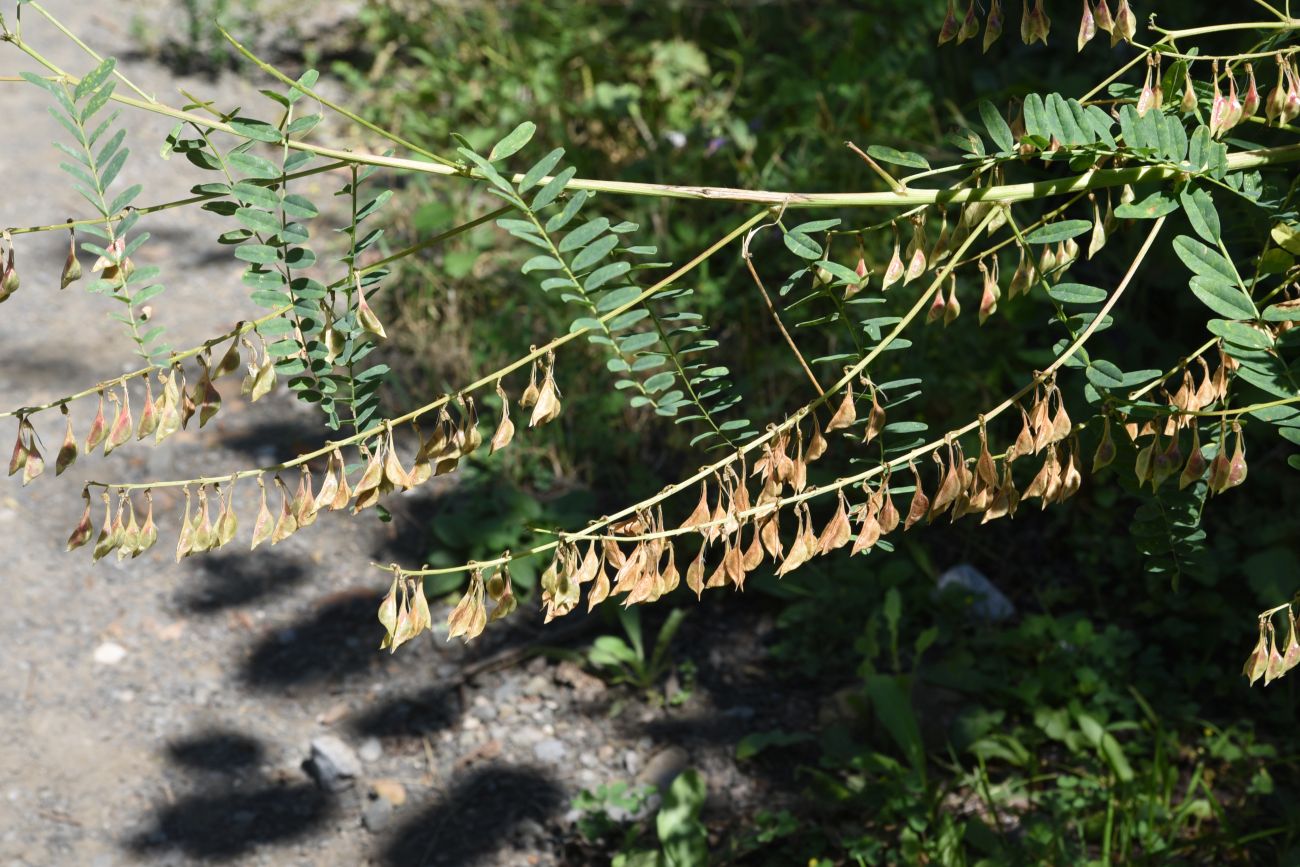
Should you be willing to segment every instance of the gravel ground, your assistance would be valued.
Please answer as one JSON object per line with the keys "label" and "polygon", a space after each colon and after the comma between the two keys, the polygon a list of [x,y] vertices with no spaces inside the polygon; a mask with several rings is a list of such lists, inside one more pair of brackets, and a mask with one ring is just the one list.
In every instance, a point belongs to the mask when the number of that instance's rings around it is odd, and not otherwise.
{"label": "gravel ground", "polygon": [[[331,515],[271,550],[249,554],[239,545],[176,565],[171,557],[178,503],[161,492],[157,499],[163,541],[149,555],[121,564],[113,557],[92,566],[84,552],[65,554],[61,548],[80,510],[78,478],[155,479],[215,474],[288,456],[319,437],[313,411],[280,397],[248,406],[226,384],[225,407],[211,426],[182,433],[161,448],[125,447],[111,458],[81,459],[69,472],[73,479],[40,478],[24,490],[14,478],[0,490],[0,866],[222,863],[266,865],[601,864],[603,856],[577,843],[571,799],[580,790],[618,781],[664,781],[689,764],[710,779],[710,813],[725,822],[754,803],[771,806],[784,784],[739,766],[730,757],[746,731],[800,727],[817,712],[798,696],[776,695],[763,682],[761,642],[770,626],[752,605],[749,610],[720,599],[695,611],[677,644],[678,658],[692,658],[700,680],[680,707],[658,707],[607,685],[571,663],[527,654],[538,642],[580,649],[594,630],[576,619],[572,625],[542,631],[533,611],[468,648],[423,638],[392,656],[376,651],[382,576],[370,561],[424,556],[419,534],[438,505],[433,496],[402,497],[389,525]],[[106,318],[111,302],[75,290],[57,291],[67,237],[58,232],[18,237],[22,289],[1,309],[0,405],[36,404],[135,366],[119,326]],[[211,240],[224,229],[218,217],[192,208],[143,221],[154,237],[137,258],[163,266],[169,292],[156,305],[174,346],[190,346],[256,312],[239,281],[241,266]],[[60,222],[85,210],[59,170],[50,141],[62,133],[46,112],[46,94],[26,85],[0,83],[0,227]],[[46,6],[121,66],[144,89],[179,103],[173,74],[132,52],[130,21],[75,0],[47,0]],[[142,112],[125,113],[133,155],[125,179],[147,183],[144,203],[183,196],[199,176],[182,160],[157,157],[170,123]],[[29,12],[23,35],[56,62],[78,72],[91,66],[78,50]],[[221,93],[224,103],[260,101],[253,83],[230,78],[181,80],[196,93]],[[55,412],[37,421],[48,455],[62,438],[62,423]],[[140,14],[164,29],[176,14],[166,3],[145,4]],[[19,52],[3,45],[4,73],[33,68]],[[72,413],[83,433],[94,411],[83,400]],[[722,630],[714,620],[720,602],[733,606]],[[318,193],[337,181],[323,175]]]}

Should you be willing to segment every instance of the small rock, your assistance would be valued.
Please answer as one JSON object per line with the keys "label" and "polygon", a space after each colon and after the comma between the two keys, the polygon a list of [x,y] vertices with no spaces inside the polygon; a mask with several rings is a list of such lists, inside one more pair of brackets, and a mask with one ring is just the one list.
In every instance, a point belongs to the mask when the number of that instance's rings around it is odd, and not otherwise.
{"label": "small rock", "polygon": [[360,761],[353,749],[337,737],[332,735],[323,735],[312,740],[311,747],[310,764],[318,784],[323,788],[330,791],[341,791],[350,787],[361,772]]}
{"label": "small rock", "polygon": [[367,800],[362,811],[362,823],[365,828],[372,833],[377,833],[385,829],[391,822],[393,811],[393,806],[386,798],[377,797]]}
{"label": "small rock", "polygon": [[639,771],[643,763],[639,754],[633,750],[628,750],[624,752],[623,761],[626,772],[631,775],[636,775]]}
{"label": "small rock", "polygon": [[591,700],[604,693],[607,688],[603,680],[584,671],[572,661],[567,660],[562,662],[556,667],[554,675],[557,682],[571,687],[578,698],[584,700]]}
{"label": "small rock", "polygon": [[404,787],[399,781],[388,778],[380,778],[371,781],[371,789],[377,797],[386,800],[395,807],[401,806],[405,803],[407,795]]}
{"label": "small rock", "polygon": [[534,747],[534,754],[539,761],[549,764],[558,764],[564,760],[568,753],[568,749],[563,742],[555,738],[548,738],[537,743]]}
{"label": "small rock", "polygon": [[464,730],[471,731],[476,730],[482,727],[482,722],[477,716],[466,716],[462,722],[462,727]]}
{"label": "small rock", "polygon": [[520,694],[520,684],[515,678],[509,678],[501,683],[494,689],[493,694],[495,700],[499,705],[507,705],[511,704],[517,700]]}
{"label": "small rock", "polygon": [[498,718],[498,711],[496,707],[489,703],[477,704],[471,711],[472,715],[480,720],[486,722]]}
{"label": "small rock", "polygon": [[533,696],[539,696],[551,691],[553,687],[551,681],[547,678],[537,673],[528,679],[523,688],[523,694]]}
{"label": "small rock", "polygon": [[358,751],[358,754],[362,761],[369,763],[377,761],[382,757],[383,751],[382,745],[378,739],[372,737],[366,739],[361,745]]}
{"label": "small rock", "polygon": [[727,709],[723,713],[724,716],[744,721],[752,719],[756,713],[754,708],[746,705],[738,705]]}
{"label": "small rock", "polygon": [[674,745],[661,750],[655,753],[636,776],[637,782],[654,786],[661,792],[665,792],[679,774],[689,766],[689,755],[684,748]]}
{"label": "small rock", "polygon": [[945,571],[936,582],[936,595],[950,592],[970,598],[969,612],[972,617],[980,622],[993,623],[1005,621],[1015,614],[1015,606],[992,582],[976,568],[968,564],[960,564]]}
{"label": "small rock", "polygon": [[100,644],[93,652],[93,658],[96,663],[109,666],[116,665],[122,661],[127,654],[126,649],[117,643],[111,641],[107,641]]}

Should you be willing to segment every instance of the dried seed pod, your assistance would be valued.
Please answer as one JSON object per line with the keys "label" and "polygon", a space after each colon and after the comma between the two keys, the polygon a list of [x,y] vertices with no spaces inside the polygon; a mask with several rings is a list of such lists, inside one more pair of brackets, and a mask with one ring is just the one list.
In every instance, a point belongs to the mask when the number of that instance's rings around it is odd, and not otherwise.
{"label": "dried seed pod", "polygon": [[369,457],[367,465],[356,487],[353,492],[355,499],[353,514],[359,513],[360,511],[373,505],[378,501],[379,488],[384,476],[381,455],[383,447],[382,441]]}
{"label": "dried seed pod", "polygon": [[129,494],[123,491],[128,519],[124,527],[122,543],[117,547],[117,556],[119,561],[125,560],[128,556],[132,557],[136,556],[139,543],[140,528],[136,518],[133,501]]}
{"label": "dried seed pod", "polygon": [[930,502],[928,497],[924,492],[922,479],[914,463],[909,462],[909,466],[913,474],[915,482],[915,489],[910,503],[909,510],[903,524],[905,532],[927,516],[930,508]]}
{"label": "dried seed pod", "polygon": [[1192,433],[1192,441],[1186,463],[1180,475],[1178,488],[1183,489],[1189,485],[1200,480],[1205,474],[1208,464],[1203,454],[1199,439],[1199,430],[1196,419],[1194,416],[1191,421]]}
{"label": "dried seed pod", "polygon": [[292,508],[290,495],[280,476],[276,475],[273,480],[275,485],[279,489],[282,499],[282,507],[271,535],[271,544],[275,545],[291,536],[298,528],[297,520]]}
{"label": "dried seed pod", "polygon": [[191,517],[191,495],[188,484],[184,489],[185,504],[180,526],[175,554],[176,563],[180,561],[191,553],[194,542],[194,529]]}
{"label": "dried seed pod", "polygon": [[38,446],[35,431],[28,420],[24,418],[20,424],[20,437],[25,430],[27,441],[27,456],[24,462],[22,482],[24,486],[43,473],[45,466],[43,458]]}
{"label": "dried seed pod", "polygon": [[1139,117],[1143,116],[1153,108],[1158,107],[1155,90],[1152,85],[1152,77],[1155,66],[1154,59],[1148,55],[1144,83],[1135,107]]}
{"label": "dried seed pod", "polygon": [[878,389],[872,386],[871,392],[872,396],[872,406],[868,418],[863,441],[868,444],[883,431],[886,423],[886,410],[878,403]]}
{"label": "dried seed pod", "polygon": [[502,403],[502,413],[500,421],[493,435],[490,446],[489,455],[508,446],[513,437],[515,429],[509,414],[509,399],[504,390],[501,382],[498,378],[496,385],[496,391]]}
{"label": "dried seed pod", "polygon": [[1077,49],[1080,53],[1086,44],[1096,35],[1097,25],[1089,0],[1083,0],[1083,6],[1079,32],[1077,39]]}
{"label": "dried seed pod", "polygon": [[380,339],[386,339],[386,333],[381,322],[367,303],[361,281],[360,272],[356,271],[354,275],[357,302],[355,314],[357,322],[365,332],[369,333]]}
{"label": "dried seed pod", "polygon": [[220,394],[213,383],[211,375],[205,368],[204,374],[196,391],[201,394],[198,411],[200,429],[204,426],[219,412],[222,401]]}
{"label": "dried seed pod", "polygon": [[838,503],[837,510],[825,526],[817,541],[817,553],[823,555],[838,549],[848,543],[852,536],[847,507],[847,503],[842,488],[838,493]]}
{"label": "dried seed pod", "polygon": [[[481,571],[476,569],[471,578],[470,586],[448,617],[448,641],[463,636],[466,644],[481,633],[487,624],[487,614],[484,601],[485,589]],[[555,568],[554,562],[547,571],[549,575]]]}
{"label": "dried seed pod", "polygon": [[149,489],[145,489],[144,494],[147,505],[146,518],[140,529],[139,543],[133,556],[137,556],[153,547],[158,538],[158,531],[154,522],[152,493]]}
{"label": "dried seed pod", "polygon": [[200,485],[198,489],[199,508],[195,518],[192,553],[200,553],[211,550],[215,546],[216,540],[213,530],[210,516],[207,490],[206,486]]}
{"label": "dried seed pod", "polygon": [[964,487],[963,480],[963,475],[958,468],[958,462],[954,454],[954,446],[952,440],[947,440],[948,456],[946,472],[943,472],[944,464],[936,452],[932,452],[932,456],[941,469],[942,480],[931,504],[928,518],[931,522],[949,508],[953,504]]}
{"label": "dried seed pod", "polygon": [[158,379],[163,387],[163,394],[157,405],[158,421],[155,433],[155,443],[160,443],[165,439],[178,431],[181,427],[182,421],[180,404],[181,400],[180,392],[176,382],[176,370],[171,370],[165,377],[160,374]]}
{"label": "dried seed pod", "polygon": [[927,313],[926,320],[927,324],[936,322],[943,319],[946,302],[942,290],[935,292],[933,299]]}
{"label": "dried seed pod", "polygon": [[1270,619],[1268,626],[1268,664],[1263,678],[1266,686],[1283,674],[1283,658],[1276,647],[1276,632]]}
{"label": "dried seed pod", "polygon": [[[810,533],[807,526],[811,523],[811,518],[806,502],[800,502],[796,507],[796,512],[799,522],[799,529],[789,549],[786,553],[776,573],[779,578],[798,568],[815,554],[815,550],[809,547],[809,539]],[[815,546],[815,536],[813,541]]]}
{"label": "dried seed pod", "polygon": [[300,482],[295,494],[292,506],[297,524],[299,529],[309,526],[315,522],[317,516],[316,497],[313,490],[313,481],[311,473],[307,465],[303,464],[300,468]]}
{"label": "dried seed pod", "polygon": [[554,378],[554,358],[553,353],[548,355],[547,367],[529,423],[530,428],[553,421],[561,412],[560,394]]}
{"label": "dried seed pod", "polygon": [[881,529],[878,519],[878,506],[876,498],[872,497],[868,502],[866,508],[862,510],[862,517],[850,556],[869,551],[879,541],[881,534]]}
{"label": "dried seed pod", "polygon": [[64,289],[81,278],[83,273],[81,265],[76,255],[75,232],[71,218],[69,218],[69,250],[60,278],[60,290]]}
{"label": "dried seed pod", "polygon": [[814,462],[822,456],[826,452],[828,445],[826,440],[823,435],[815,413],[811,416],[812,419],[810,441],[805,454],[806,461],[810,463]]}
{"label": "dried seed pod", "polygon": [[104,445],[104,454],[107,455],[130,439],[133,431],[133,422],[131,416],[129,404],[129,395],[124,384],[120,401],[111,392],[109,396],[119,403],[119,410],[106,438]]}
{"label": "dried seed pod", "polygon": [[1156,490],[1169,478],[1179,471],[1183,464],[1183,459],[1177,429],[1170,435],[1169,444],[1162,450],[1152,454],[1150,466],[1152,489]]}
{"label": "dried seed pod", "polygon": [[105,507],[105,512],[101,530],[96,540],[92,553],[92,562],[96,562],[112,551],[116,546],[114,523],[111,508],[110,490],[105,489],[101,496]]}
{"label": "dried seed pod", "polygon": [[1229,467],[1226,488],[1234,487],[1244,482],[1247,475],[1247,467],[1245,459],[1244,442],[1241,426],[1239,422],[1234,422],[1233,429],[1235,436],[1234,451],[1229,463]]}
{"label": "dried seed pod", "polygon": [[882,535],[887,535],[895,530],[900,523],[901,517],[897,509],[892,502],[892,496],[889,489],[889,476],[888,471],[883,481],[880,496],[880,507],[877,514],[877,520],[880,526]]}
{"label": "dried seed pod", "polygon": [[983,259],[979,260],[978,266],[982,276],[983,291],[978,315],[980,324],[983,325],[992,314],[996,312],[997,304],[1001,294],[998,284],[998,260],[995,255],[992,259],[992,269],[986,266]]}
{"label": "dried seed pod", "polygon": [[1269,654],[1266,622],[1262,617],[1259,624],[1258,642],[1243,666],[1243,675],[1247,677],[1251,686],[1263,676],[1268,669]]}
{"label": "dried seed pod", "polygon": [[887,291],[889,287],[903,277],[906,269],[900,253],[900,239],[898,226],[895,222],[892,226],[894,235],[894,243],[891,258],[882,278],[882,292]]}
{"label": "dried seed pod", "polygon": [[262,543],[270,539],[274,528],[274,522],[267,504],[264,480],[259,475],[257,482],[260,493],[260,508],[254,526],[250,550],[255,549]]}
{"label": "dried seed pod", "polygon": [[780,560],[784,555],[783,544],[780,537],[779,520],[779,510],[775,509],[758,520],[758,529],[763,547],[773,560]]}
{"label": "dried seed pod", "polygon": [[[926,244],[924,234],[924,213],[912,217],[912,238],[909,244],[906,257],[907,263],[903,278],[904,285],[923,275],[927,268],[925,249]],[[972,0],[971,8],[973,13],[974,5],[974,0]]]}
{"label": "dried seed pod", "polygon": [[1120,0],[1114,17],[1113,26],[1110,31],[1111,37],[1111,47],[1115,47],[1121,40],[1131,43],[1136,32],[1136,18],[1131,9],[1128,0]]}
{"label": "dried seed pod", "polygon": [[856,422],[856,408],[853,396],[853,384],[851,379],[846,383],[844,396],[838,409],[826,427],[824,432],[829,433],[835,430],[847,428]]}
{"label": "dried seed pod", "polygon": [[104,442],[107,435],[107,425],[104,414],[104,394],[100,392],[98,410],[86,439],[84,449],[87,454],[91,453]]}
{"label": "dried seed pod", "polygon": [[955,294],[957,283],[955,272],[950,272],[949,279],[949,287],[948,296],[945,302],[943,317],[943,322],[945,327],[955,320],[960,314],[961,310],[961,306]]}
{"label": "dried seed pod", "polygon": [[1105,32],[1113,33],[1113,19],[1108,4],[1108,0],[1094,0],[1094,11],[1097,28]]}
{"label": "dried seed pod", "polygon": [[83,514],[71,533],[66,544],[65,551],[69,552],[83,546],[89,542],[93,529],[91,519],[91,498],[88,486],[83,488],[82,496],[85,502]]}
{"label": "dried seed pod", "polygon": [[992,0],[986,20],[985,30],[982,42],[982,49],[985,54],[1001,35],[1004,23],[1001,0]]}
{"label": "dried seed pod", "polygon": [[15,253],[12,239],[9,232],[5,230],[0,235],[6,243],[8,247],[7,261],[0,262],[0,303],[7,299],[20,287],[20,281],[15,264]]}
{"label": "dried seed pod", "polygon": [[508,616],[516,609],[518,604],[517,599],[513,593],[513,583],[510,573],[508,559],[511,553],[507,550],[502,557],[508,561],[501,565],[488,581],[486,587],[488,595],[495,603],[493,610],[489,613],[488,622],[494,622]]}
{"label": "dried seed pod", "polygon": [[1037,274],[1034,265],[1027,255],[1024,247],[1019,247],[1019,261],[1008,288],[1008,298],[1013,299],[1021,294],[1028,294],[1030,288],[1037,278]]}
{"label": "dried seed pod", "polygon": [[1106,414],[1103,420],[1103,434],[1093,458],[1092,472],[1095,474],[1105,467],[1112,463],[1117,451],[1111,433],[1111,422],[1110,415]]}

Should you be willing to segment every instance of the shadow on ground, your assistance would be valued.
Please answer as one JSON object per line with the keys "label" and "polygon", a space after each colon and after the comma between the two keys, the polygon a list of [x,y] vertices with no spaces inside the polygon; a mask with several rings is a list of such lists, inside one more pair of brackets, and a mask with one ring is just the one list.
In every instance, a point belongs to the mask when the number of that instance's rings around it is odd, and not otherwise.
{"label": "shadow on ground", "polygon": [[524,766],[493,765],[474,770],[453,784],[452,788],[399,826],[383,849],[378,862],[386,867],[462,867],[504,847],[514,832],[526,820],[543,824],[560,812],[564,803],[564,792],[542,771]]}
{"label": "shadow on ground", "polygon": [[167,745],[168,762],[188,778],[188,788],[173,803],[157,806],[147,827],[125,842],[126,849],[140,854],[178,851],[188,859],[204,861],[231,861],[262,846],[286,843],[301,839],[323,825],[336,808],[333,799],[310,782],[284,783],[264,778],[258,766],[263,750],[259,742],[238,732],[217,729],[177,741]]}
{"label": "shadow on ground", "polygon": [[198,576],[185,584],[177,600],[178,605],[185,612],[198,615],[212,614],[225,609],[247,605],[269,597],[287,592],[303,582],[307,576],[307,571],[298,559],[276,551],[254,553],[238,552],[223,554],[210,554],[197,560]]}

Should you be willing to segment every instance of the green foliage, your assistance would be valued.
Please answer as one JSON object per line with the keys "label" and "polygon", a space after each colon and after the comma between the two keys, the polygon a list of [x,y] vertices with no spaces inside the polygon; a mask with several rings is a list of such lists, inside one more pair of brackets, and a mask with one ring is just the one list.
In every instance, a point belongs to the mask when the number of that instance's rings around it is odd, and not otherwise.
{"label": "green foliage", "polygon": [[673,640],[688,612],[682,609],[673,609],[659,630],[652,649],[648,652],[642,629],[640,609],[634,608],[618,608],[617,616],[625,638],[612,635],[604,635],[596,639],[587,653],[587,662],[600,671],[609,682],[615,684],[627,684],[643,691],[651,691],[673,666],[669,651]]}

